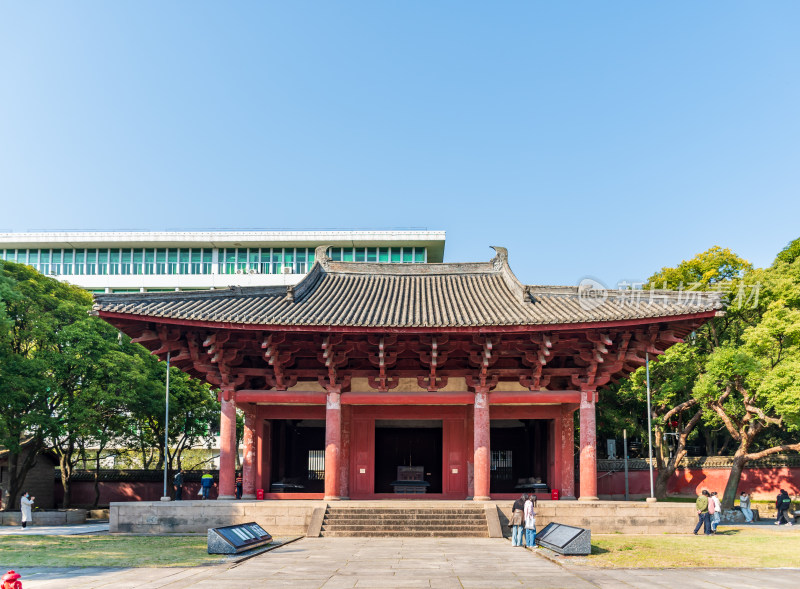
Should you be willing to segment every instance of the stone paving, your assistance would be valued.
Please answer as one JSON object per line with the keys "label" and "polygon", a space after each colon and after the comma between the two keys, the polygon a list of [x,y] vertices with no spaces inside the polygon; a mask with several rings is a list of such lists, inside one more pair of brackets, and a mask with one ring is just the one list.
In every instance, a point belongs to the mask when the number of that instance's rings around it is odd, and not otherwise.
{"label": "stone paving", "polygon": [[661,587],[700,588],[795,588],[800,586],[800,569],[746,570],[673,569],[669,570],[625,569],[607,570],[560,566],[529,550],[512,547],[507,540],[475,538],[465,539],[413,538],[306,538],[239,563],[187,568],[112,569],[106,568],[59,569],[51,568],[19,570],[25,589],[63,589],[66,585],[87,588],[141,589],[160,588],[179,589],[184,587],[241,589],[274,587],[342,589],[425,587],[430,588],[487,588],[496,589],[530,587],[573,588]]}
{"label": "stone paving", "polygon": [[0,526],[0,536],[15,535],[65,535],[88,534],[97,534],[109,531],[109,523],[78,524],[53,526],[45,525],[31,525],[23,529],[19,526]]}

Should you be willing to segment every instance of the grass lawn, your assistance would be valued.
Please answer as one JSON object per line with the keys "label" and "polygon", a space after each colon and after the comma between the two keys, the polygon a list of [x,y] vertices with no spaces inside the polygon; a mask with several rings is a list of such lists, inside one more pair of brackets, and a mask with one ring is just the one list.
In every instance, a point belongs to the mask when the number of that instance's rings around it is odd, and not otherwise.
{"label": "grass lawn", "polygon": [[10,568],[45,566],[62,567],[88,566],[129,567],[148,567],[193,566],[218,563],[224,560],[224,556],[207,554],[207,538],[203,536],[175,536],[171,537],[145,536],[80,535],[76,536],[0,536],[0,565]]}
{"label": "grass lawn", "polygon": [[673,535],[647,536],[619,535],[592,535],[592,554],[581,561],[581,564],[607,568],[672,568],[676,567],[741,568],[766,567],[800,567],[800,529],[773,529],[766,526],[721,526],[715,536]]}

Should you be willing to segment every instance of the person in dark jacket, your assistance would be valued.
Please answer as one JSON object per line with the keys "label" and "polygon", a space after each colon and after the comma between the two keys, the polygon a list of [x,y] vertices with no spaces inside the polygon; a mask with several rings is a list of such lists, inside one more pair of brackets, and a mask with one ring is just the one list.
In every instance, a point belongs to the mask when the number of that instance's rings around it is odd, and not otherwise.
{"label": "person in dark jacket", "polygon": [[524,526],[524,507],[527,496],[524,494],[514,502],[512,509],[512,514],[510,524],[512,527],[512,546],[522,546],[522,542]]}
{"label": "person in dark jacket", "polygon": [[182,500],[182,494],[184,482],[184,471],[185,470],[181,469],[174,475],[173,479],[173,483],[175,491],[175,500]]}
{"label": "person in dark jacket", "polygon": [[776,499],[776,503],[777,515],[775,525],[781,525],[783,520],[789,526],[793,525],[788,516],[788,513],[791,508],[791,499],[786,490],[781,490]]}

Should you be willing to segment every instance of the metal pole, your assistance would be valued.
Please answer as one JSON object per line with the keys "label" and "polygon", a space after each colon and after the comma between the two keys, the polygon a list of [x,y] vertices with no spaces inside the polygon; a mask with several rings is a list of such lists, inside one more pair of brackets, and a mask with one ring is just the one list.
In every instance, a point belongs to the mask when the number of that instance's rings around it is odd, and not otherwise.
{"label": "metal pole", "polygon": [[625,428],[623,431],[624,455],[625,491],[625,500],[628,501],[629,499],[629,484],[628,461],[627,436],[627,432]]}
{"label": "metal pole", "polygon": [[648,432],[649,464],[650,488],[651,492],[649,498],[654,499],[653,466],[652,434],[651,417],[651,401],[650,382],[649,359],[649,353],[646,352],[646,374],[647,396],[647,410]]}
{"label": "metal pole", "polygon": [[163,497],[168,498],[167,488],[168,470],[169,459],[168,438],[169,410],[169,389],[170,367],[171,354],[168,350],[166,364],[166,377],[165,400],[165,441],[164,464],[164,490]]}

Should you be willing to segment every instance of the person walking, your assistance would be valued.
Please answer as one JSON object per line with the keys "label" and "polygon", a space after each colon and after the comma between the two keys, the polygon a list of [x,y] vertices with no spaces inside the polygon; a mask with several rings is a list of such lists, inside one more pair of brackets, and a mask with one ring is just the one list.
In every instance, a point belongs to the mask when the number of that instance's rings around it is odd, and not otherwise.
{"label": "person walking", "polygon": [[535,544],[536,527],[535,514],[535,503],[536,499],[535,495],[530,494],[525,502],[524,507],[525,545],[530,548],[538,548]]}
{"label": "person walking", "polygon": [[173,483],[175,491],[175,500],[182,500],[182,493],[184,481],[184,470],[180,469],[173,477]]}
{"label": "person walking", "polygon": [[21,527],[25,530],[27,523],[32,521],[32,507],[35,501],[35,497],[31,497],[29,492],[25,492],[20,500],[21,512]]}
{"label": "person walking", "polygon": [[520,498],[515,501],[512,508],[512,514],[510,524],[512,527],[512,546],[522,546],[524,522],[524,508],[526,497],[523,493]]}
{"label": "person walking", "polygon": [[751,507],[751,500],[749,494],[746,492],[742,492],[740,495],[740,508],[743,515],[745,519],[745,523],[753,523],[753,513]]}
{"label": "person walking", "polygon": [[698,497],[696,501],[696,508],[698,516],[698,522],[693,532],[696,536],[701,527],[704,529],[704,535],[710,535],[711,533],[709,514],[709,495],[708,491],[704,489]]}
{"label": "person walking", "polygon": [[243,489],[243,481],[242,472],[240,471],[236,473],[235,484],[235,496],[237,500],[242,499]]}
{"label": "person walking", "polygon": [[211,487],[213,486],[213,476],[207,471],[201,476],[201,488],[202,500],[206,500],[209,499]]}
{"label": "person walking", "polygon": [[788,513],[791,507],[791,500],[786,490],[781,490],[776,500],[776,505],[777,513],[775,525],[781,525],[782,521],[785,521],[786,525],[793,526],[792,522],[789,520]]}
{"label": "person walking", "polygon": [[[718,524],[720,523],[721,517],[721,504],[718,498],[716,491],[712,491],[709,500],[709,513],[711,516],[711,526],[712,534],[716,534]],[[713,510],[711,509],[713,504]]]}

